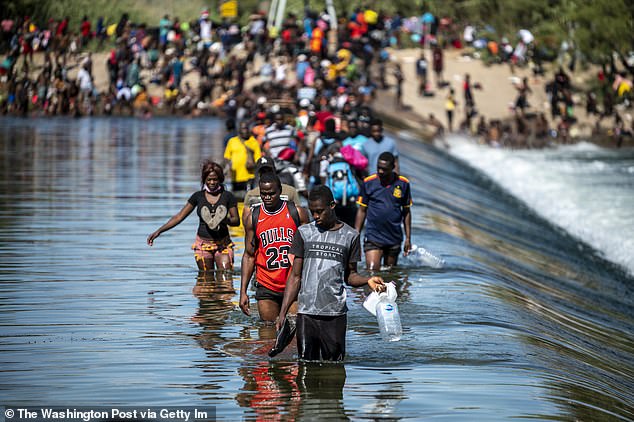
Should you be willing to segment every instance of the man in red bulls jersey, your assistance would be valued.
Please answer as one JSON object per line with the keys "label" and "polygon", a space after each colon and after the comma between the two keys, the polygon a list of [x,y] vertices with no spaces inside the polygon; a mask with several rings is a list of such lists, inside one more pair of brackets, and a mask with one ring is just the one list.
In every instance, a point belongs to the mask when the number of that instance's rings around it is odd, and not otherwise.
{"label": "man in red bulls jersey", "polygon": [[274,322],[279,314],[287,279],[292,265],[292,257],[289,252],[297,227],[308,222],[308,216],[304,209],[280,198],[282,186],[279,177],[274,173],[263,173],[259,180],[260,196],[263,203],[254,205],[244,219],[245,225],[245,250],[242,258],[241,269],[240,307],[246,315],[250,315],[249,298],[247,294],[247,288],[254,272],[256,292],[255,297],[257,301],[260,318],[265,321]]}

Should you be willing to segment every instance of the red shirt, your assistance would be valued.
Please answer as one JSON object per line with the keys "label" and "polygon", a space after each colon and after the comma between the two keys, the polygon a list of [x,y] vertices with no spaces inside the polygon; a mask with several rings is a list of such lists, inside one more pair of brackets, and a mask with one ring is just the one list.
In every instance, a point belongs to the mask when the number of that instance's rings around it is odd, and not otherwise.
{"label": "red shirt", "polygon": [[62,20],[58,26],[56,31],[56,35],[64,35],[66,31],[68,25],[68,21],[65,19],[63,20]]}
{"label": "red shirt", "polygon": [[258,240],[258,247],[256,251],[256,279],[259,284],[275,292],[283,292],[285,287],[292,263],[288,253],[297,227],[288,209],[288,205],[285,201],[282,208],[274,213],[269,213],[262,204],[255,229],[255,235]]}
{"label": "red shirt", "polygon": [[83,21],[80,26],[82,36],[86,37],[89,36],[89,35],[91,31],[91,25],[90,21]]}

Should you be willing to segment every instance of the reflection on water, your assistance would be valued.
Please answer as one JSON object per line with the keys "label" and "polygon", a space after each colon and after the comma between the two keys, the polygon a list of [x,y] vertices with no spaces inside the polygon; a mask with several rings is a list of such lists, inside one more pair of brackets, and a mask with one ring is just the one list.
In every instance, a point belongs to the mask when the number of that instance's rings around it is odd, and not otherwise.
{"label": "reflection on water", "polygon": [[[400,342],[382,342],[375,318],[362,308],[365,291],[353,288],[349,295],[347,358],[343,364],[298,364],[294,345],[273,360],[266,356],[275,335],[273,328],[243,314],[237,306],[240,271],[198,274],[190,248],[198,224],[193,216],[161,237],[152,249],[145,245],[145,237],[179,209],[199,186],[199,165],[204,157],[222,157],[222,122],[214,120],[57,119],[40,121],[0,119],[0,324],[1,328],[0,385],[6,403],[90,405],[215,405],[222,420],[377,419],[408,419],[491,420],[529,418],[548,420],[634,420],[633,280],[585,246],[538,217],[476,173],[434,149],[412,142],[401,142],[402,171],[413,183],[413,241],[445,259],[444,268],[402,267],[383,272],[385,279],[397,281],[404,334]],[[242,229],[232,229],[238,267],[243,248]]]}
{"label": "reflection on water", "polygon": [[227,319],[228,315],[235,307],[233,300],[236,292],[233,286],[233,274],[223,271],[215,271],[217,272],[199,273],[193,290],[193,294],[199,301],[198,310],[191,320],[199,324],[203,330],[198,334],[197,338],[202,347],[206,349],[212,348],[219,343],[222,342],[222,338],[219,334]]}
{"label": "reflection on water", "polygon": [[338,420],[347,419],[344,407],[343,391],[346,380],[346,372],[345,365],[340,364],[269,361],[260,361],[241,367],[238,371],[244,378],[244,385],[240,393],[236,394],[236,400],[240,406],[246,408],[247,414],[255,413],[258,420],[292,420],[304,418],[312,419],[318,415],[319,419],[331,419]]}
{"label": "reflection on water", "polygon": [[254,413],[259,420],[295,420],[299,415],[301,396],[298,384],[298,367],[297,363],[260,361],[250,365],[241,367],[238,371],[244,378],[244,385],[241,390],[236,396],[237,403],[244,408],[247,414]]}

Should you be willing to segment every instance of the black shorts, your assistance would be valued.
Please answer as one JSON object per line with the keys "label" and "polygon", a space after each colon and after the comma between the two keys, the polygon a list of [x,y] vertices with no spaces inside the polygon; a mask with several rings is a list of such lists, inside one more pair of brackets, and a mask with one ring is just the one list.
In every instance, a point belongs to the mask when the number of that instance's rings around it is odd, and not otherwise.
{"label": "black shorts", "polygon": [[248,191],[249,181],[244,181],[246,182],[232,182],[232,192],[241,191]]}
{"label": "black shorts", "polygon": [[343,361],[345,354],[345,345],[347,325],[347,314],[336,316],[321,316],[317,315],[297,314],[297,329],[296,334],[297,338],[298,354],[300,359],[310,361]]}
{"label": "black shorts", "polygon": [[401,251],[401,244],[391,245],[380,245],[374,242],[370,241],[366,239],[364,242],[364,252],[375,250],[381,250],[384,256],[398,257]]}
{"label": "black shorts", "polygon": [[256,282],[255,285],[256,289],[255,298],[257,300],[270,300],[276,302],[280,307],[283,300],[284,292],[276,292],[267,288]]}

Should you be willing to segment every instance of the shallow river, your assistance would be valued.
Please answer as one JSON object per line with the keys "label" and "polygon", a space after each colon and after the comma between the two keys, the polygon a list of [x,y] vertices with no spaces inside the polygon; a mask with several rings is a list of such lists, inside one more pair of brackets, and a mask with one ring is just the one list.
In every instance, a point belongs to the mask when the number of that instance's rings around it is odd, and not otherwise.
{"label": "shallow river", "polygon": [[[199,278],[190,248],[198,221],[193,216],[156,240],[154,248],[146,247],[145,237],[179,210],[199,185],[199,163],[204,157],[222,155],[223,123],[217,120],[111,119],[0,120],[0,405],[129,406],[215,406],[218,419],[354,419],[504,420],[522,418],[545,420],[634,420],[634,279],[624,270],[534,212],[481,173],[438,150],[413,140],[399,140],[402,171],[413,185],[413,241],[446,260],[443,269],[404,264],[382,275],[397,281],[404,336],[400,342],[386,343],[379,337],[376,319],[362,308],[363,289],[350,290],[347,356],[344,364],[298,364],[291,349],[272,360],[266,355],[273,333],[254,318],[244,316],[237,307],[239,272]],[[242,230],[231,232],[238,245],[236,267],[242,254]]]}

